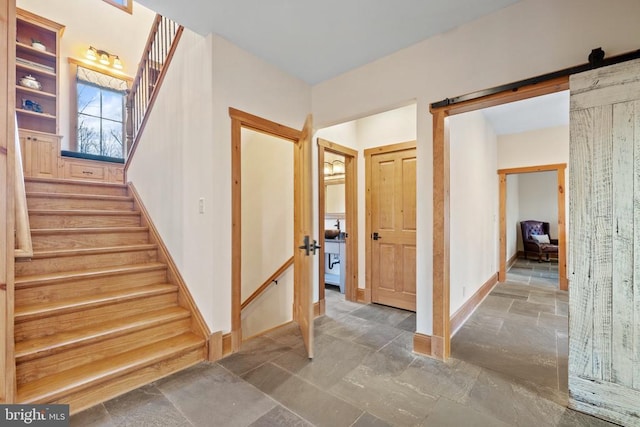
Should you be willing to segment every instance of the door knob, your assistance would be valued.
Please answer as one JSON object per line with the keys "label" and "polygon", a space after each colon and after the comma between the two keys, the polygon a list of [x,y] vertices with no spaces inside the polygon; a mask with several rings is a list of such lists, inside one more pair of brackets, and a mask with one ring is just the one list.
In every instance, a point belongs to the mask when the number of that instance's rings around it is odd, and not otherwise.
{"label": "door knob", "polygon": [[382,238],[380,237],[378,232],[376,232],[372,233],[372,236],[371,236],[373,240],[378,240]]}

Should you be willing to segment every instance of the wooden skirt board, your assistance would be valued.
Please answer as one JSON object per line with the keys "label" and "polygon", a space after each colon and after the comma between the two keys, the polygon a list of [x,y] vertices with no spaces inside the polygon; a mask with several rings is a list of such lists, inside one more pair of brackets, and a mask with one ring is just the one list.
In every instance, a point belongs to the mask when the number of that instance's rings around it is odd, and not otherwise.
{"label": "wooden skirt board", "polygon": [[364,152],[367,157],[367,190],[369,197],[367,210],[370,214],[370,282],[372,302],[378,303],[412,311],[416,310],[416,151],[415,145],[411,148],[378,153]]}

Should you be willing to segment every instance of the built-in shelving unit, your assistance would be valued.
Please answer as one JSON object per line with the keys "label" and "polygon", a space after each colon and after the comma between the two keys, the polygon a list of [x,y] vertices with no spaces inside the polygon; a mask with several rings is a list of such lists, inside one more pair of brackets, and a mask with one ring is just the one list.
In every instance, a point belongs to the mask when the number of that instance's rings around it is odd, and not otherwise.
{"label": "built-in shelving unit", "polygon": [[[17,9],[16,32],[16,110],[18,118],[18,126],[20,130],[42,132],[54,135],[58,133],[58,120],[59,104],[58,100],[59,80],[59,50],[60,38],[64,30],[64,26],[55,22],[39,16],[22,9]],[[23,86],[20,81],[27,76],[32,76],[40,85],[39,89]],[[31,46],[35,41],[44,46],[44,50]]]}

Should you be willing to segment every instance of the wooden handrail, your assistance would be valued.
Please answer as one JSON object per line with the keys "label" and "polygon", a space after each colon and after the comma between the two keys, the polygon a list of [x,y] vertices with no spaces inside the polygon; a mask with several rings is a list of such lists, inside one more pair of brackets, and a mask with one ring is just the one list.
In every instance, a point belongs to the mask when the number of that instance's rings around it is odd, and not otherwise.
{"label": "wooden handrail", "polygon": [[263,284],[250,295],[241,305],[241,309],[243,309],[262,294],[268,287],[290,267],[294,262],[294,257],[292,256],[266,280]]}
{"label": "wooden handrail", "polygon": [[126,140],[125,147],[127,153],[125,167],[125,176],[138,144],[139,139],[148,120],[149,114],[154,104],[167,71],[184,29],[182,26],[167,18],[157,14],[150,31],[148,39],[131,88],[127,96],[126,105]]}
{"label": "wooden handrail", "polygon": [[15,246],[14,257],[17,259],[31,258],[33,255],[33,251],[27,205],[20,143],[16,115],[15,136],[15,190],[14,194],[15,206]]}

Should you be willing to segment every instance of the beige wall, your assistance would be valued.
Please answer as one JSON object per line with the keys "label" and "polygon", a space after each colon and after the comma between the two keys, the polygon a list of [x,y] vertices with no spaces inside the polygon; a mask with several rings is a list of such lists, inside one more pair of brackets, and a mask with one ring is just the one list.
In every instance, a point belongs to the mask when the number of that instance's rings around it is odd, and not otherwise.
{"label": "beige wall", "polygon": [[445,33],[416,44],[372,63],[319,84],[313,86],[313,113],[319,126],[355,119],[405,103],[410,100],[417,99],[418,181],[418,205],[417,332],[430,335],[432,330],[432,121],[429,111],[429,104],[443,99],[511,82],[587,62],[587,57],[591,49],[600,46],[610,55],[636,50],[640,32],[635,18],[640,15],[640,2],[633,0],[615,0],[615,8],[611,3],[598,0],[523,0],[511,6]]}
{"label": "beige wall", "polygon": [[70,96],[74,95],[71,90],[71,79],[68,61],[69,57],[83,60],[86,51],[90,45],[119,56],[123,63],[123,72],[131,77],[135,75],[155,15],[152,11],[137,3],[133,4],[133,14],[129,14],[103,1],[71,0],[17,0],[17,7],[24,9],[66,26],[60,42],[60,107],[59,120],[60,134],[63,135],[62,148],[69,148],[70,122]]}
{"label": "beige wall", "polygon": [[[301,128],[310,106],[310,87],[215,35],[203,37],[186,30],[178,48],[131,166],[129,177],[139,189],[142,197],[171,252],[211,330],[228,332],[231,328],[231,124],[227,108],[234,107],[294,128]],[[206,201],[206,213],[198,214],[198,200],[203,196]]]}
{"label": "beige wall", "polygon": [[569,126],[567,125],[514,134],[502,135],[498,136],[498,168],[502,169],[563,163],[569,164]]}
{"label": "beige wall", "polygon": [[[550,238],[558,239],[558,212],[557,193],[556,189],[557,185],[557,172],[553,171],[545,171],[547,172],[528,173],[519,175],[519,221],[528,220],[539,220],[545,222],[549,222],[550,228]],[[520,236],[518,242],[518,249],[523,250],[522,236]]]}
{"label": "beige wall", "polygon": [[450,231],[450,308],[452,314],[459,308],[492,276],[497,272],[498,248],[498,192],[497,157],[497,138],[491,126],[480,111],[458,115],[448,118],[450,137],[450,159],[451,163],[450,176]]}

